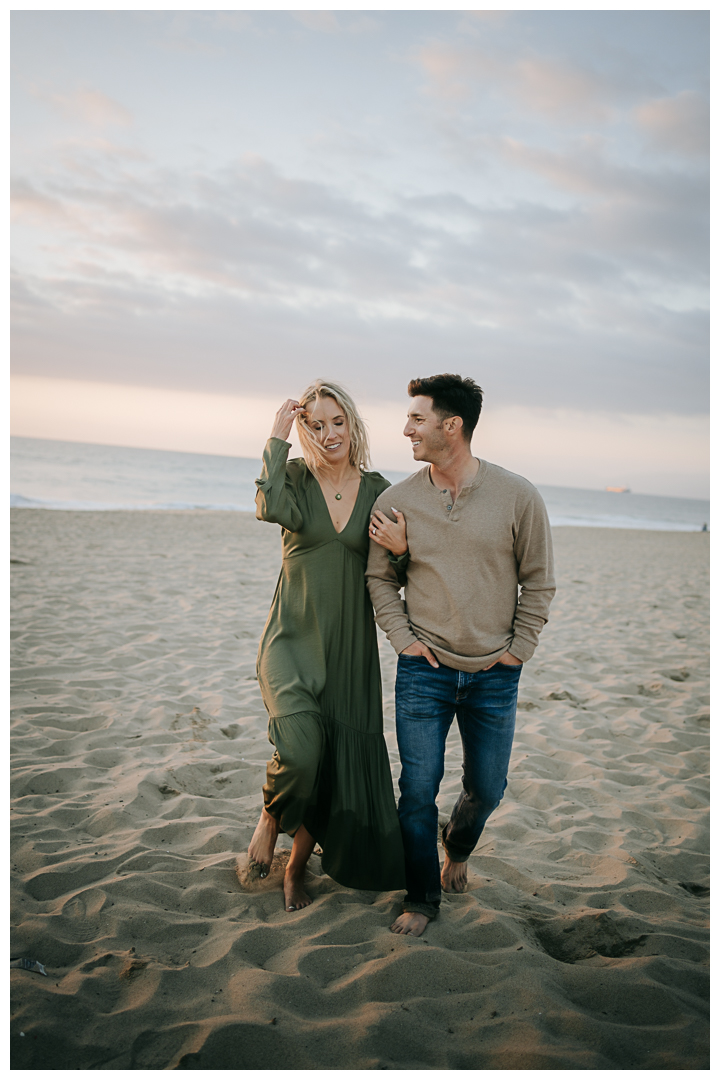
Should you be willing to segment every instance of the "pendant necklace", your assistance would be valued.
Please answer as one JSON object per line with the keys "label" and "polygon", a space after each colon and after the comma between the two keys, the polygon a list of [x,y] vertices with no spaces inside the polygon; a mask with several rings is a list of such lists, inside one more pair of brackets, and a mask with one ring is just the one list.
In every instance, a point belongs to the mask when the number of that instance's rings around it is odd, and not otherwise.
{"label": "pendant necklace", "polygon": [[353,477],[351,475],[339,491],[334,486],[329,480],[327,481],[330,485],[332,489],[336,492],[335,497],[336,500],[339,501],[343,498],[341,493],[345,488]]}

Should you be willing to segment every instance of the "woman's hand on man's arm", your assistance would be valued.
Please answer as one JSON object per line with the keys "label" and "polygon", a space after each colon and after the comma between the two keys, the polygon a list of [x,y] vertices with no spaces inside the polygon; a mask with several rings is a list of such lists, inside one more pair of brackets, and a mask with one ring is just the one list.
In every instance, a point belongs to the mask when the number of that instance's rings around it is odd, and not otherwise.
{"label": "woman's hand on man's arm", "polygon": [[393,507],[392,509],[398,521],[394,522],[381,511],[377,509],[373,512],[369,526],[369,535],[371,540],[388,550],[397,557],[402,556],[408,550],[405,518],[402,513]]}

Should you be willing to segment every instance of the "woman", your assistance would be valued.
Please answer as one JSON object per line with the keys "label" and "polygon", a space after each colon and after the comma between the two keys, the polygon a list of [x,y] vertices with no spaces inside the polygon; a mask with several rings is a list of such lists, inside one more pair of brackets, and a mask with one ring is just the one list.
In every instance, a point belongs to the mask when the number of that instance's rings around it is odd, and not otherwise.
{"label": "woman", "polygon": [[[258,654],[258,679],[269,718],[269,738],[275,747],[263,789],[264,807],[248,850],[249,866],[266,877],[280,830],[295,838],[284,878],[285,907],[290,912],[312,903],[303,886],[305,866],[317,840],[323,848],[322,869],[341,884],[355,888],[379,890],[400,889],[404,884],[404,859],[382,722],[381,686],[376,631],[364,577],[368,548],[368,524],[374,500],[390,483],[378,473],[367,471],[369,458],[365,428],[350,397],[340,386],[316,381],[297,401],[290,399],[279,410],[264,453],[262,474],[257,483],[257,518],[282,525],[283,564]],[[294,420],[304,457],[288,461],[289,437]]]}

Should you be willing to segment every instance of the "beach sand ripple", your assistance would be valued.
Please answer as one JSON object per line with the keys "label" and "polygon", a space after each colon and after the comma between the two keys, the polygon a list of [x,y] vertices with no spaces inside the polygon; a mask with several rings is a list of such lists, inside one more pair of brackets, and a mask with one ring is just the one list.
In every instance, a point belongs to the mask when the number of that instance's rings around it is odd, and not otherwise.
{"label": "beach sand ripple", "polygon": [[[539,649],[522,675],[516,740],[507,791],[469,863],[468,892],[443,898],[441,915],[418,940],[389,933],[403,894],[352,891],[329,880],[313,854],[306,885],[314,903],[295,913],[284,912],[280,863],[269,880],[243,885],[238,875],[257,818],[269,742],[254,660],[279,568],[279,532],[245,514],[213,512],[72,513],[16,509],[13,518],[12,956],[38,959],[49,974],[12,969],[12,1065],[20,1069],[294,1068],[299,1069],[706,1069],[707,1058],[708,782],[708,535],[556,528],[559,591]],[[452,728],[438,806],[446,821],[461,785],[460,741]],[[394,653],[381,641],[387,739],[395,781],[400,769],[393,727]]]}

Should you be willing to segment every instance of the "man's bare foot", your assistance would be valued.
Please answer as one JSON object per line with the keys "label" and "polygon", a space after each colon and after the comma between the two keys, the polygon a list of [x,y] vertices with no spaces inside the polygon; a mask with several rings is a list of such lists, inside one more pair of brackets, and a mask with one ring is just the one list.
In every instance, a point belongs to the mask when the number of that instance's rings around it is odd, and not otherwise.
{"label": "man's bare foot", "polygon": [[441,882],[443,891],[450,893],[461,893],[465,891],[467,884],[467,862],[453,862],[446,853],[444,863],[441,873]]}
{"label": "man's bare foot", "polygon": [[421,936],[430,921],[428,917],[418,912],[403,912],[390,928],[393,933],[400,934],[409,934],[417,937]]}
{"label": "man's bare foot", "polygon": [[279,829],[277,821],[263,808],[262,812],[249,846],[248,851],[249,862],[259,867],[259,875],[262,879],[267,876],[271,866]]}
{"label": "man's bare foot", "polygon": [[313,902],[312,898],[305,892],[303,879],[304,875],[304,869],[299,875],[286,872],[284,877],[283,886],[285,901],[285,911],[295,911],[304,908]]}

